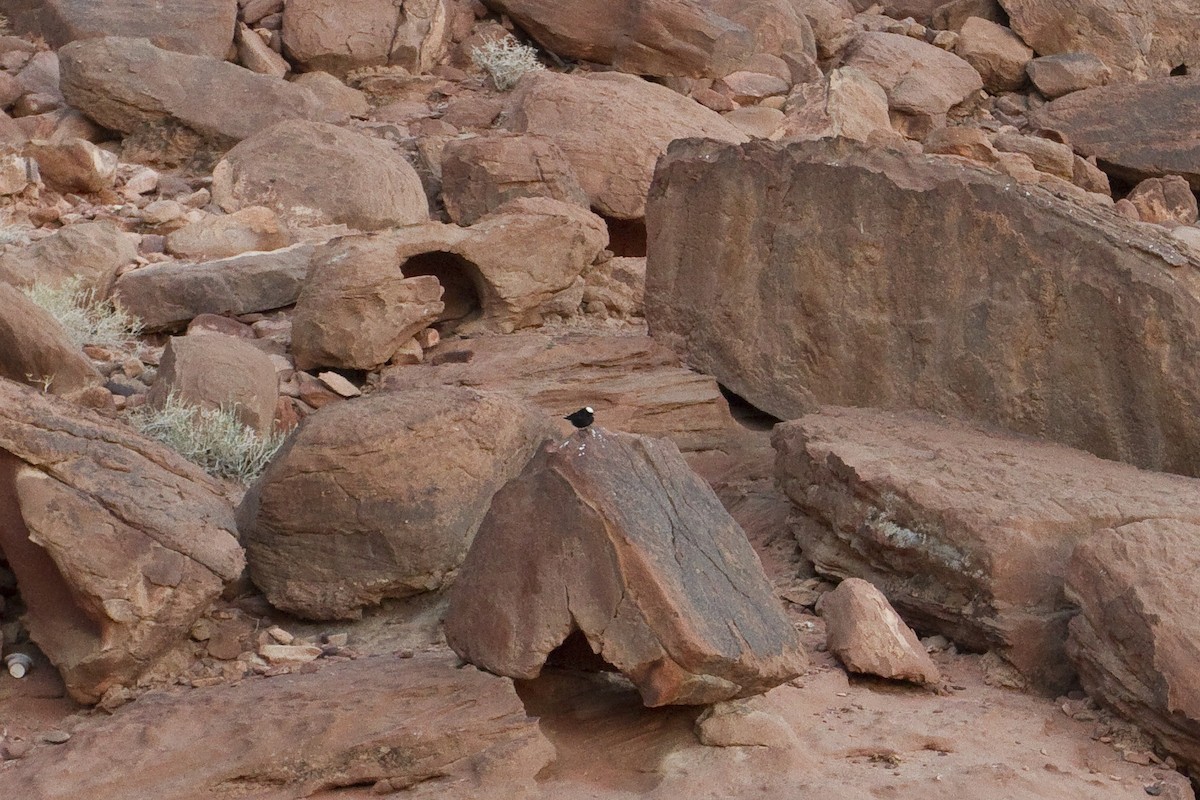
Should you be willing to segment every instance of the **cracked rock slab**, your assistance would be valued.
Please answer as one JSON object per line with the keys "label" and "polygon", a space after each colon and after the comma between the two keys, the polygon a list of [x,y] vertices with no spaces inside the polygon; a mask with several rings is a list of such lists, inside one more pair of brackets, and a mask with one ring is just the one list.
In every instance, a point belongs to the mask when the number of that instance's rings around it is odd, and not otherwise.
{"label": "cracked rock slab", "polygon": [[492,672],[516,678],[535,678],[560,644],[595,662],[596,656],[631,679],[647,706],[712,703],[761,693],[796,676],[806,663],[796,633],[780,608],[753,549],[711,489],[687,467],[676,447],[665,440],[588,428],[563,441],[546,441],[522,473],[497,493],[452,592],[445,625],[448,644],[466,660]]}
{"label": "cracked rock slab", "polygon": [[164,651],[186,636],[190,627],[225,585],[241,576],[245,561],[235,536],[233,509],[221,486],[179,456],[121,424],[0,379],[0,544],[28,610],[24,621],[32,638],[61,672],[70,695],[81,702],[95,702],[107,689],[129,684]]}
{"label": "cracked rock slab", "polygon": [[860,577],[878,587],[908,622],[920,630],[940,632],[970,649],[993,649],[1032,683],[1061,690],[1074,677],[1065,655],[1067,624],[1078,608],[1064,595],[1063,583],[1069,557],[1078,545],[1104,529],[1151,517],[1200,524],[1199,480],[1139,470],[1046,442],[919,413],[830,407],[774,428],[778,480],[797,508],[826,524],[796,529],[802,548],[820,572],[840,577]]}

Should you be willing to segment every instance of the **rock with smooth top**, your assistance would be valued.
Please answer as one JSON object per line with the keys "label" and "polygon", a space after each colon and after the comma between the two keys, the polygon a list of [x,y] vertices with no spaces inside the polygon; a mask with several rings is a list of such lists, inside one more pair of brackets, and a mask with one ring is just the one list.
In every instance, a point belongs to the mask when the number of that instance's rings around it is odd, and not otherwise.
{"label": "rock with smooth top", "polygon": [[157,378],[147,399],[150,404],[161,407],[172,394],[186,404],[208,409],[226,409],[232,412],[242,424],[263,436],[271,432],[278,395],[278,383],[275,366],[268,355],[243,339],[227,335],[218,334],[196,336],[172,337],[168,340],[159,365]]}
{"label": "rock with smooth top", "polygon": [[1062,53],[1033,58],[1025,67],[1030,80],[1040,93],[1049,99],[1055,99],[1075,91],[1106,85],[1111,77],[1111,71],[1100,58],[1091,53]]}
{"label": "rock with smooth top", "polygon": [[72,280],[78,280],[82,289],[91,290],[100,298],[107,297],[113,285],[118,270],[132,263],[137,255],[137,237],[123,231],[111,221],[77,222],[64,226],[50,236],[19,248],[10,248],[0,255],[0,280],[21,287],[29,287],[38,282],[56,286]]}
{"label": "rock with smooth top", "polygon": [[54,142],[34,139],[24,152],[37,161],[39,173],[46,185],[60,192],[93,193],[112,188],[115,182],[118,160],[116,155],[100,148],[86,140],[77,138]]}
{"label": "rock with smooth top", "polygon": [[284,7],[282,19],[282,41],[288,57],[304,71],[321,70],[340,77],[353,70],[366,67],[389,65],[402,67],[415,74],[428,72],[445,51],[450,37],[448,6],[438,0],[406,0],[401,7],[391,0],[291,0]]}
{"label": "rock with smooth top", "polygon": [[899,616],[883,594],[869,582],[856,578],[846,578],[836,589],[821,596],[817,608],[826,624],[828,650],[834,654],[850,672],[921,684],[938,684],[941,679],[940,673],[914,633]]}
{"label": "rock with smooth top", "polygon": [[238,3],[234,0],[190,0],[184,3],[163,3],[152,0],[123,0],[119,3],[93,2],[89,0],[46,0],[41,15],[41,30],[47,41],[55,50],[76,40],[116,36],[147,39],[157,47],[188,54],[224,59],[232,42]]}
{"label": "rock with smooth top", "polygon": [[1167,177],[1146,179],[1133,188],[1125,198],[1136,207],[1142,222],[1163,223],[1170,222],[1188,225],[1194,224],[1199,216],[1196,197],[1187,181],[1179,176],[1172,175]]}
{"label": "rock with smooth top", "polygon": [[165,245],[167,252],[180,258],[198,261],[228,258],[250,252],[271,251],[291,245],[291,235],[274,210],[263,206],[250,206],[225,215],[206,215],[200,220],[190,223],[167,235]]}
{"label": "rock with smooth top", "polygon": [[71,397],[105,383],[102,376],[53,316],[36,304],[19,289],[0,281],[0,377],[31,386],[47,393]]}
{"label": "rock with smooth top", "polygon": [[1026,84],[1026,66],[1034,56],[1034,50],[1027,45],[1010,29],[989,20],[973,17],[967,19],[961,27],[954,52],[977,70],[983,80],[984,88],[993,93],[1019,90]]}

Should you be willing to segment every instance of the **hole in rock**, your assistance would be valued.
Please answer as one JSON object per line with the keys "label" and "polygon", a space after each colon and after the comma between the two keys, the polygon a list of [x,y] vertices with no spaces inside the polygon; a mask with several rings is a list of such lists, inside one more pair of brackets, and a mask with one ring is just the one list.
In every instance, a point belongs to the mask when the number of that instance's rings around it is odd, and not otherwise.
{"label": "hole in rock", "polygon": [[443,301],[446,307],[435,323],[440,332],[445,333],[479,316],[482,311],[482,291],[483,279],[477,266],[459,255],[442,251],[432,251],[410,257],[400,268],[405,278],[428,274],[436,277],[443,287]]}
{"label": "hole in rock", "polygon": [[608,248],[615,256],[626,257],[645,257],[647,252],[647,234],[644,219],[635,219],[631,220],[603,217],[609,231],[609,243]]}
{"label": "hole in rock", "polygon": [[559,668],[601,672],[612,672],[617,670],[593,650],[585,635],[580,630],[576,629],[556,648],[547,656],[546,665]]}
{"label": "hole in rock", "polygon": [[752,430],[769,431],[782,420],[760,409],[744,398],[721,384],[717,384],[721,393],[727,402],[732,416],[741,425]]}
{"label": "hole in rock", "polygon": [[1172,76],[1185,76],[1189,74],[1189,69],[1187,64],[1180,64],[1172,69],[1169,74]]}
{"label": "hole in rock", "polygon": [[[62,663],[74,664],[100,649],[102,634],[101,626],[78,605],[69,585],[48,553],[32,541],[19,507],[15,483],[16,474],[24,462],[7,452],[0,449],[0,553],[15,579],[19,597],[12,598],[14,607],[23,605],[26,611],[25,617],[35,622],[39,637],[38,643],[46,653],[58,653]],[[10,591],[0,582],[0,591],[6,594]],[[6,623],[12,615],[6,612],[3,617]],[[6,606],[11,597],[5,596]]]}

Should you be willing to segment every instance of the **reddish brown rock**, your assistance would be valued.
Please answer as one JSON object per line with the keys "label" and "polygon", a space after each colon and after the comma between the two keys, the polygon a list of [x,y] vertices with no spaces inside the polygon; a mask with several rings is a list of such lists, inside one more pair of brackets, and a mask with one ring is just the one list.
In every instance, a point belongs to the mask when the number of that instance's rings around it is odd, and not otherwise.
{"label": "reddish brown rock", "polygon": [[941,679],[940,673],[913,632],[896,613],[882,593],[869,582],[856,578],[845,578],[836,589],[821,596],[816,608],[826,622],[828,649],[852,672],[923,684],[938,684]]}
{"label": "reddish brown rock", "polygon": [[571,164],[593,208],[603,215],[624,219],[637,219],[644,215],[645,199],[656,161],[672,140],[685,137],[704,137],[733,142],[745,141],[747,137],[716,113],[668,89],[628,74],[600,73],[582,76],[544,72],[526,75],[515,92],[512,114],[507,124],[511,130],[551,138]]}
{"label": "reddish brown rock", "polygon": [[646,705],[703,704],[761,693],[797,675],[806,662],[794,630],[780,609],[754,551],[712,491],[688,466],[670,442],[593,428],[580,431],[564,442],[546,441],[520,475],[497,492],[452,591],[445,626],[448,643],[466,660],[495,673],[518,678],[536,678],[555,649],[571,640],[581,653],[599,657],[631,679]]}
{"label": "reddish brown rock", "polygon": [[973,17],[966,20],[961,27],[954,51],[979,73],[987,90],[994,93],[1020,90],[1026,82],[1026,66],[1034,56],[1034,51],[1029,47],[1010,29],[991,21]]}
{"label": "reddish brown rock", "polygon": [[1193,286],[1195,259],[1164,233],[1114,217],[1107,209],[1059,198],[1034,185],[1015,191],[1010,179],[990,171],[839,142],[738,145],[679,143],[661,163],[649,204],[646,315],[652,334],[755,406],[783,419],[799,417],[817,402],[896,408],[923,408],[952,416],[973,417],[1147,468],[1200,475],[1200,380],[1185,353],[1200,346],[1200,301]]}
{"label": "reddish brown rock", "polygon": [[584,305],[594,302],[602,303],[608,314],[623,318],[643,316],[643,303],[645,279],[645,257],[614,257],[586,268],[583,275],[585,283],[583,298]]}
{"label": "reddish brown rock", "polygon": [[921,144],[926,153],[958,156],[982,163],[995,164],[1000,157],[988,136],[982,129],[962,126],[934,129]]}
{"label": "reddish brown rock", "polygon": [[261,74],[282,78],[292,70],[290,64],[261,37],[243,23],[239,23],[235,37],[239,63],[254,72]]}
{"label": "reddish brown rock", "polygon": [[448,583],[461,563],[496,490],[519,472],[548,429],[546,418],[508,396],[454,387],[396,392],[378,392],[363,398],[331,404],[304,419],[239,508],[239,528],[246,544],[252,578],[275,607],[312,619],[358,618],[364,605],[439,589]]}
{"label": "reddish brown rock", "polygon": [[213,200],[228,213],[247,206],[264,205],[278,213],[283,220],[296,225],[341,224],[361,230],[376,230],[428,221],[428,204],[419,177],[403,156],[384,142],[360,133],[322,123],[293,120],[259,131],[229,151],[213,170]]}
{"label": "reddish brown rock", "polygon": [[195,260],[223,259],[249,252],[268,251],[286,247],[291,243],[291,237],[286,227],[272,209],[262,206],[250,206],[225,215],[208,215],[167,235],[165,245],[168,252],[180,258]]}
{"label": "reddish brown rock", "polygon": [[931,21],[932,27],[938,30],[958,31],[968,19],[974,17],[1001,24],[1007,23],[1007,16],[997,0],[951,0],[940,5],[934,10]]}
{"label": "reddish brown rock", "polygon": [[461,225],[471,225],[506,202],[516,198],[542,196],[587,207],[589,202],[569,162],[551,139],[533,136],[509,135],[490,135],[478,137],[452,140],[446,144],[441,161],[443,197],[450,219]]}
{"label": "reddish brown rock", "polygon": [[47,186],[61,192],[93,193],[112,188],[115,180],[118,159],[116,155],[101,149],[86,140],[76,138],[63,141],[50,142],[42,140],[34,140],[25,149],[25,154],[37,160],[39,172]]}
{"label": "reddish brown rock", "polygon": [[72,41],[110,36],[118,36],[149,39],[153,45],[169,50],[221,59],[225,57],[232,42],[237,8],[236,0],[197,0],[193,2],[164,4],[153,0],[125,0],[119,3],[99,3],[88,0],[46,0],[41,15],[41,29],[48,43],[56,49]]}
{"label": "reddish brown rock", "polygon": [[104,383],[104,379],[54,317],[37,305],[18,289],[0,281],[0,377],[29,385],[48,393],[70,397]]}
{"label": "reddish brown rock", "polygon": [[1052,0],[999,0],[1010,18],[1013,30],[1040,55],[1081,52],[1094,54],[1125,80],[1167,75],[1179,66],[1200,66],[1200,8],[1188,0],[1088,0],[1075,4],[1066,4]]}
{"label": "reddish brown rock", "polygon": [[278,390],[275,365],[265,353],[242,339],[222,334],[170,337],[162,356],[157,379],[147,399],[151,404],[161,406],[172,393],[185,403],[203,408],[224,408],[232,411],[242,423],[262,435],[269,433],[274,419]]}
{"label": "reddish brown rock", "polygon": [[303,73],[295,77],[293,83],[309,89],[328,107],[354,117],[366,117],[371,111],[370,103],[364,93],[347,85],[334,76],[324,72],[317,71]]}
{"label": "reddish brown rock", "polygon": [[1055,141],[1048,139],[1005,132],[994,135],[992,141],[998,151],[1005,152],[1018,153],[1028,156],[1038,170],[1071,181],[1075,174],[1075,157],[1070,147]]}
{"label": "reddish brown rock", "polygon": [[1074,92],[1047,104],[1031,115],[1030,120],[1035,126],[1059,132],[1080,156],[1097,158],[1108,174],[1132,183],[1148,178],[1179,175],[1187,179],[1194,190],[1200,189],[1200,154],[1177,134],[1200,123],[1200,74],[1182,77],[1160,78],[1139,83],[1105,86]]}
{"label": "reddish brown rock", "polygon": [[850,0],[850,4],[856,11],[863,12],[875,6],[879,7],[884,14],[898,20],[911,17],[921,24],[929,24],[933,12],[946,0],[885,0],[881,3],[870,0]]}
{"label": "reddish brown rock", "polygon": [[1111,77],[1111,70],[1096,56],[1090,53],[1063,53],[1031,59],[1026,68],[1027,74],[1037,90],[1051,100],[1076,91],[1106,85]]}
{"label": "reddish brown rock", "polygon": [[1172,175],[1164,178],[1154,178],[1141,181],[1125,198],[1134,205],[1142,221],[1154,223],[1176,222],[1185,225],[1196,223],[1198,216],[1197,200],[1188,182],[1181,177]]}
{"label": "reddish brown rock", "polygon": [[[554,758],[554,749],[540,732],[536,719],[527,716],[511,682],[469,668],[457,670],[445,656],[421,654],[412,659],[377,657],[330,664],[311,674],[293,674],[177,693],[157,692],[142,697],[111,715],[96,715],[76,728],[66,744],[39,747],[0,775],[0,790],[34,800],[86,796],[100,800],[151,795],[162,800],[190,800],[206,794],[223,794],[233,785],[263,800],[286,800],[364,784],[391,792],[453,789],[453,797],[501,796],[521,800],[536,790],[535,775]],[[147,730],[154,730],[155,747],[145,747]],[[114,753],[121,753],[122,769],[112,769]],[[403,714],[379,713],[383,708],[404,708]]]}
{"label": "reddish brown rock", "polygon": [[1200,521],[1200,506],[1192,499],[1200,485],[1196,480],[1144,471],[1048,443],[921,414],[830,407],[776,427],[772,439],[777,451],[777,478],[796,506],[825,524],[795,529],[804,551],[824,574],[865,579],[880,589],[909,622],[923,631],[938,631],[971,650],[993,649],[1034,684],[1060,690],[1071,681],[1071,668],[1064,657],[1067,623],[1076,609],[1063,595],[1063,581],[1071,551],[1102,529],[1148,518]]}
{"label": "reddish brown rock", "polygon": [[295,304],[309,270],[315,245],[300,244],[263,253],[248,253],[230,258],[198,263],[167,262],[149,265],[123,273],[116,281],[114,291],[124,308],[140,319],[148,330],[179,327],[200,314],[237,315],[274,309]]}
{"label": "reddish brown rock", "polygon": [[106,297],[112,287],[117,271],[133,262],[137,255],[136,237],[125,233],[117,225],[107,222],[82,222],[66,226],[46,238],[20,248],[10,248],[0,256],[0,280],[22,287],[27,287],[39,282],[58,285],[72,279],[80,279],[82,288],[94,290],[98,297]]}
{"label": "reddish brown rock", "polygon": [[883,88],[864,72],[853,67],[844,67],[830,71],[828,78],[796,86],[785,104],[785,121],[773,138],[780,139],[816,139],[840,136],[865,142],[874,135],[894,136],[894,131],[890,122],[887,95]]}
{"label": "reddish brown rock", "polygon": [[0,383],[0,543],[28,610],[24,620],[31,637],[58,668],[72,697],[82,702],[96,702],[111,687],[131,684],[163,652],[186,636],[191,625],[228,582],[240,577],[244,564],[230,505],[221,487],[180,456],[133,433],[127,426],[7,381]]}
{"label": "reddish brown rock", "polygon": [[404,67],[415,74],[428,72],[444,52],[449,40],[447,5],[437,0],[405,0],[402,7],[391,0],[292,0],[285,5],[282,20],[283,44],[289,57],[304,71],[321,70],[339,76],[358,68],[389,64]]}
{"label": "reddish brown rock", "polygon": [[1068,567],[1066,589],[1068,597],[1080,606],[1080,613],[1071,621],[1068,651],[1088,694],[1155,737],[1165,751],[1175,756],[1184,767],[1194,771],[1200,764],[1200,703],[1195,675],[1198,654],[1195,609],[1200,598],[1190,577],[1200,565],[1200,527],[1195,520],[1148,519],[1115,525],[1077,547]]}

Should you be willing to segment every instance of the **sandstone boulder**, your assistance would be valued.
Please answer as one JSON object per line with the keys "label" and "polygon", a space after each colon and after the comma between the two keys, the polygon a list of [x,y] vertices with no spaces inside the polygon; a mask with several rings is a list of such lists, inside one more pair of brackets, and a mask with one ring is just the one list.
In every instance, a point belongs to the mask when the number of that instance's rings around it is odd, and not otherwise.
{"label": "sandstone boulder", "polygon": [[1197,201],[1194,193],[1186,180],[1179,176],[1172,175],[1164,178],[1152,178],[1140,182],[1125,198],[1136,207],[1142,222],[1161,223],[1173,222],[1185,225],[1190,225],[1196,222],[1198,217]]}
{"label": "sandstone boulder", "polygon": [[1005,25],[1008,17],[997,0],[951,0],[941,4],[934,10],[931,21],[932,27],[938,30],[959,31],[969,18],[978,18]]}
{"label": "sandstone boulder", "polygon": [[627,74],[601,73],[581,76],[543,72],[526,74],[514,94],[513,111],[507,123],[511,130],[552,139],[570,162],[593,208],[603,215],[624,219],[642,218],[655,162],[672,140],[685,137],[704,137],[733,142],[746,141],[747,137],[718,114],[666,88]]}
{"label": "sandstone boulder", "polygon": [[450,219],[461,225],[471,225],[509,200],[524,197],[547,197],[588,207],[589,201],[569,162],[552,140],[542,137],[514,135],[490,135],[449,141],[443,151],[441,165],[443,199]]}
{"label": "sandstone boulder", "polygon": [[869,582],[856,578],[845,578],[836,589],[821,596],[817,608],[826,623],[828,648],[850,672],[875,675],[889,679],[909,681],[920,684],[938,684],[941,679],[940,673],[914,633],[897,614],[880,591]]}
{"label": "sandstone boulder", "polygon": [[1195,605],[1200,598],[1189,576],[1200,564],[1200,527],[1195,520],[1149,519],[1116,525],[1077,547],[1068,567],[1066,589],[1068,597],[1080,606],[1080,613],[1071,621],[1068,651],[1087,693],[1154,736],[1162,747],[1193,771],[1200,765],[1200,706],[1195,675],[1198,656]]}
{"label": "sandstone boulder", "polygon": [[776,427],[772,439],[777,451],[777,476],[792,502],[824,525],[795,528],[803,550],[823,574],[863,578],[880,589],[911,624],[922,630],[940,632],[969,649],[993,649],[1035,685],[1062,690],[1073,676],[1064,654],[1067,622],[1077,609],[1063,596],[1063,578],[1073,549],[1101,530],[1148,517],[1192,521],[1200,518],[1200,506],[1192,499],[1200,483],[1191,479],[1142,471],[1049,443],[922,414],[828,407],[819,412]]}
{"label": "sandstone boulder", "polygon": [[357,132],[322,123],[291,120],[260,131],[229,151],[213,171],[213,201],[228,212],[253,205],[264,205],[276,211],[285,221],[298,225],[341,224],[365,231],[414,224],[428,220],[428,204],[419,177],[402,155],[382,141]]}
{"label": "sandstone boulder", "polygon": [[104,383],[104,379],[54,317],[31,300],[20,290],[0,281],[0,378],[36,387],[48,393],[70,397]]}
{"label": "sandstone boulder", "polygon": [[364,607],[388,597],[402,597],[437,589],[448,583],[460,565],[496,490],[519,472],[547,430],[545,419],[510,397],[455,387],[397,392],[378,392],[364,398],[326,406],[303,421],[241,504],[238,514],[253,579],[274,606],[313,619],[356,618]]}
{"label": "sandstone boulder", "polygon": [[586,405],[592,405],[605,428],[672,439],[684,452],[717,447],[734,421],[715,381],[680,366],[678,356],[646,336],[569,334],[556,336],[540,333],[518,333],[509,335],[443,341],[428,352],[427,364],[420,369],[390,368],[384,373],[384,387],[397,390],[448,385],[503,392],[525,399],[557,418]]}
{"label": "sandstone boulder", "polygon": [[61,671],[69,694],[81,702],[96,702],[109,688],[131,684],[154,660],[180,639],[227,583],[240,577],[245,561],[236,538],[233,511],[220,486],[180,456],[133,433],[128,427],[7,381],[0,381],[0,534],[0,543],[28,610],[24,620],[32,639]]}
{"label": "sandstone boulder", "polygon": [[583,297],[585,307],[590,303],[599,303],[604,306],[606,314],[622,318],[643,317],[643,303],[645,279],[645,257],[614,257],[586,268],[583,275],[585,283]]}
{"label": "sandstone boulder", "polygon": [[267,252],[253,253],[199,263],[167,262],[149,265],[123,273],[115,282],[114,293],[126,310],[140,319],[147,330],[159,330],[181,326],[200,314],[235,315],[271,310],[295,304],[309,270],[315,245],[299,244]]}
{"label": "sandstone boulder", "polygon": [[555,650],[564,644],[565,656],[597,657],[629,677],[647,705],[704,704],[761,693],[797,675],[806,662],[796,634],[777,603],[755,552],[711,489],[688,467],[672,443],[592,428],[579,431],[564,442],[546,441],[520,475],[497,492],[451,593],[445,627],[448,644],[464,659],[492,672],[516,678],[536,678]]}
{"label": "sandstone boulder", "polygon": [[883,14],[898,20],[911,17],[921,24],[928,24],[934,11],[946,1],[944,0],[885,0],[881,3],[874,0],[850,0],[851,5],[857,12],[865,12],[874,7],[878,7]]}
{"label": "sandstone boulder", "polygon": [[88,0],[46,0],[41,15],[41,30],[48,43],[56,49],[76,40],[115,36],[147,39],[157,47],[188,54],[224,59],[232,43],[237,9],[237,0],[196,0],[183,3],[163,3],[152,0],[125,0],[119,3],[99,3]]}
{"label": "sandstone boulder", "polygon": [[994,93],[1020,90],[1026,82],[1026,67],[1034,55],[1034,51],[1029,47],[1010,29],[989,20],[971,17],[962,25],[954,51],[979,73],[987,90]]}
{"label": "sandstone boulder", "polygon": [[1175,174],[1186,178],[1193,189],[1200,189],[1200,153],[1177,133],[1200,124],[1200,75],[1147,80],[1141,83],[1105,86],[1075,92],[1048,103],[1030,116],[1032,125],[1059,132],[1080,156],[1097,158],[1108,174],[1132,183],[1148,178]]}
{"label": "sandstone boulder", "polygon": [[837,0],[792,0],[793,7],[807,19],[814,34],[817,56],[823,66],[831,64],[839,59],[844,50],[861,30],[852,18],[854,14],[853,8],[847,3]]}
{"label": "sandstone boulder", "polygon": [[110,37],[69,43],[60,50],[62,91],[69,103],[102,126],[125,133],[146,133],[145,129],[180,127],[223,149],[279,121],[290,119],[322,119],[330,116],[314,94],[304,88],[267,75],[261,75],[216,58],[188,55],[157,48],[145,39]]}
{"label": "sandstone boulder", "polygon": [[39,173],[47,186],[61,192],[93,193],[112,188],[115,180],[118,160],[116,155],[100,148],[85,139],[74,138],[63,141],[51,142],[35,139],[25,150],[26,155],[37,160]]}
{"label": "sandstone boulder", "polygon": [[[473,669],[456,669],[445,656],[423,654],[408,660],[380,656],[330,664],[313,674],[293,674],[177,693],[154,692],[110,715],[94,716],[76,728],[67,744],[44,746],[0,774],[0,790],[34,800],[60,800],[75,795],[107,800],[150,795],[161,800],[189,800],[205,794],[224,794],[234,785],[264,800],[286,800],[364,784],[390,792],[413,791],[453,787],[453,797],[525,797],[535,789],[534,775],[554,758],[554,749],[539,730],[537,719],[527,716],[511,682]],[[155,747],[146,747],[147,730],[154,730]],[[121,769],[113,769],[114,753],[120,753]],[[404,713],[383,713],[401,707]]]}
{"label": "sandstone boulder", "polygon": [[887,93],[867,73],[852,67],[843,67],[831,71],[826,79],[796,86],[785,104],[785,121],[772,137],[776,139],[814,139],[843,137],[865,142],[873,135],[895,135],[890,121]]}
{"label": "sandstone boulder", "polygon": [[1040,55],[1080,52],[1093,53],[1125,80],[1167,75],[1180,66],[1196,68],[1200,64],[1200,8],[1188,0],[1095,0],[1066,4],[1052,0],[999,0],[1010,17],[1013,30]]}
{"label": "sandstone boulder", "polygon": [[1111,70],[1096,56],[1090,53],[1063,53],[1031,59],[1025,69],[1033,85],[1048,99],[1055,99],[1075,91],[1106,85],[1111,77]]}
{"label": "sandstone boulder", "polygon": [[1069,146],[1049,139],[1031,136],[1025,136],[1010,132],[995,133],[991,140],[998,151],[1022,154],[1028,156],[1038,170],[1071,181],[1075,174],[1075,155]]}
{"label": "sandstone boulder", "polygon": [[93,290],[99,298],[109,294],[118,270],[134,261],[137,254],[136,237],[127,234],[114,224],[107,222],[83,222],[67,225],[48,237],[20,248],[10,248],[0,256],[0,280],[24,288],[40,282],[57,286],[72,279],[79,279],[82,288]]}
{"label": "sandstone boulder", "polygon": [[277,369],[270,357],[245,340],[222,334],[170,337],[162,355],[157,378],[148,398],[150,404],[160,406],[173,394],[186,404],[211,409],[222,408],[231,410],[244,425],[265,436],[272,430],[278,393]]}
{"label": "sandstone boulder", "polygon": [[298,368],[329,367],[365,370],[376,369],[392,358],[404,343],[437,320],[444,309],[442,284],[432,275],[406,277],[401,267],[413,253],[388,236],[341,237],[318,248],[313,254],[312,267],[298,298],[293,319],[293,356]]}
{"label": "sandstone boulder", "polygon": [[180,258],[194,260],[223,259],[249,252],[270,251],[288,246],[291,242],[291,236],[274,211],[264,206],[250,206],[225,215],[207,215],[168,234],[165,241],[166,251]]}
{"label": "sandstone boulder", "polygon": [[428,72],[445,51],[450,35],[448,5],[438,0],[406,0],[402,3],[386,0],[291,0],[284,7],[282,22],[283,44],[289,57],[302,70],[321,70],[339,76],[358,68],[388,64],[403,67],[415,74]]}
{"label": "sandstone boulder", "polygon": [[953,416],[973,417],[1144,467],[1200,476],[1200,384],[1187,357],[1200,336],[1200,302],[1193,278],[1196,262],[1164,234],[1028,185],[1015,192],[1008,177],[960,163],[865,148],[844,141],[778,144],[760,142],[737,146],[680,142],[661,163],[649,202],[646,313],[651,333],[755,406],[783,419],[796,418],[819,402],[893,408],[923,408]]}
{"label": "sandstone boulder", "polygon": [[983,87],[983,82],[978,72],[962,58],[932,45],[904,35],[880,32],[863,32],[850,44],[843,64],[861,70],[882,87],[887,95],[890,109],[899,116],[902,128],[909,129],[921,139],[930,129],[944,125],[947,112],[966,101]]}
{"label": "sandstone boulder", "polygon": [[786,0],[703,0],[699,2],[681,2],[677,0],[652,0],[648,2],[589,0],[585,2],[560,3],[549,0],[491,0],[489,5],[511,17],[543,47],[563,57],[611,65],[619,72],[655,76],[681,76],[720,78],[738,69],[756,53],[781,54],[806,51],[815,57],[814,37],[805,17]]}
{"label": "sandstone boulder", "polygon": [[235,38],[238,56],[238,63],[256,73],[282,78],[291,71],[291,65],[262,38],[243,23],[238,23]]}

